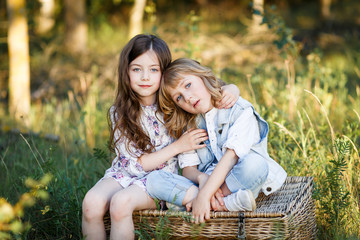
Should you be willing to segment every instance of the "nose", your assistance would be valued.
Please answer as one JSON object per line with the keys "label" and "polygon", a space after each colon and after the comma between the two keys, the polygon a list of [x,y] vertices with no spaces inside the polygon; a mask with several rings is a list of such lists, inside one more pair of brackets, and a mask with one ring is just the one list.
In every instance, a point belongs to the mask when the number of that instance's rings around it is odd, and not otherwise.
{"label": "nose", "polygon": [[184,93],[183,94],[183,95],[185,102],[190,103],[191,103],[192,99],[192,97],[190,93],[186,92]]}
{"label": "nose", "polygon": [[145,69],[142,73],[142,80],[149,80],[149,72],[146,70]]}

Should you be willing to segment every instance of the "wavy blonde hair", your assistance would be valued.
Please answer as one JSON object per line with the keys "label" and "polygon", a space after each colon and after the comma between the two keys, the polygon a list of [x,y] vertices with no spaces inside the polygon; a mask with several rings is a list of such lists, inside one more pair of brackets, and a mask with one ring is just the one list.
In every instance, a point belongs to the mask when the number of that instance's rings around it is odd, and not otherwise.
{"label": "wavy blonde hair", "polygon": [[202,79],[211,96],[212,103],[216,108],[218,100],[221,100],[221,87],[222,83],[221,80],[216,78],[211,69],[201,65],[200,63],[194,60],[185,58],[181,58],[172,62],[165,71],[161,83],[159,93],[159,102],[160,108],[164,115],[165,125],[172,137],[179,138],[185,130],[196,126],[196,119],[197,115],[186,112],[175,103],[171,97],[169,90],[172,89],[176,89],[180,82],[184,77],[184,75],[193,75]]}

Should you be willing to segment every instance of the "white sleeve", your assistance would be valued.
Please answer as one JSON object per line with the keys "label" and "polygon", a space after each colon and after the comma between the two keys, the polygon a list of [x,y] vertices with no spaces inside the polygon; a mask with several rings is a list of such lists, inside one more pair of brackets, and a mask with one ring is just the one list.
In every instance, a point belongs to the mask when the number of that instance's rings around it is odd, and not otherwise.
{"label": "white sleeve", "polygon": [[195,166],[200,164],[201,163],[199,158],[195,150],[193,150],[191,151],[185,152],[178,155],[179,167],[182,168],[189,166]]}
{"label": "white sleeve", "polygon": [[252,146],[260,141],[260,135],[258,122],[256,117],[251,107],[246,108],[240,116],[229,129],[229,133],[227,139],[222,147],[222,152],[225,153],[226,149],[230,149],[234,150],[239,159],[243,158],[247,154],[248,154]]}

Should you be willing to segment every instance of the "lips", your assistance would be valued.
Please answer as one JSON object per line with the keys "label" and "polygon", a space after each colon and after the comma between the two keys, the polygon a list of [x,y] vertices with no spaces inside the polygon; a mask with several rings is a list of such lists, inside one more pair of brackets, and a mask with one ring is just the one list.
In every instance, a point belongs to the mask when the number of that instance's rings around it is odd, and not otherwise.
{"label": "lips", "polygon": [[200,101],[201,100],[197,100],[193,105],[193,106],[195,109],[198,105]]}
{"label": "lips", "polygon": [[151,87],[151,85],[138,85],[142,88],[147,88]]}

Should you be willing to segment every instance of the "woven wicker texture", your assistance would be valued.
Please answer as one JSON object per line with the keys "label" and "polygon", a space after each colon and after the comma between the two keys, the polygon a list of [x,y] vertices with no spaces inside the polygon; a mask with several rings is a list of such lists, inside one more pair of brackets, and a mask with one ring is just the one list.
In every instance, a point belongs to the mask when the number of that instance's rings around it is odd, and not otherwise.
{"label": "woven wicker texture", "polygon": [[[244,212],[244,218],[240,222],[244,221],[244,229],[239,232],[239,212],[211,212],[211,219],[207,221],[205,225],[197,225],[190,222],[191,213],[172,211],[146,210],[134,212],[133,217],[136,230],[147,225],[146,229],[150,226],[155,231],[156,225],[165,224],[161,227],[162,232],[167,229],[172,238],[194,238],[198,239],[205,238],[232,239],[238,238],[238,234],[245,235],[247,239],[315,239],[317,231],[315,217],[315,206],[312,197],[313,181],[313,177],[288,177],[281,189],[269,196],[262,194],[256,199],[257,207],[254,212]],[[105,219],[106,230],[111,227],[108,215]]]}

